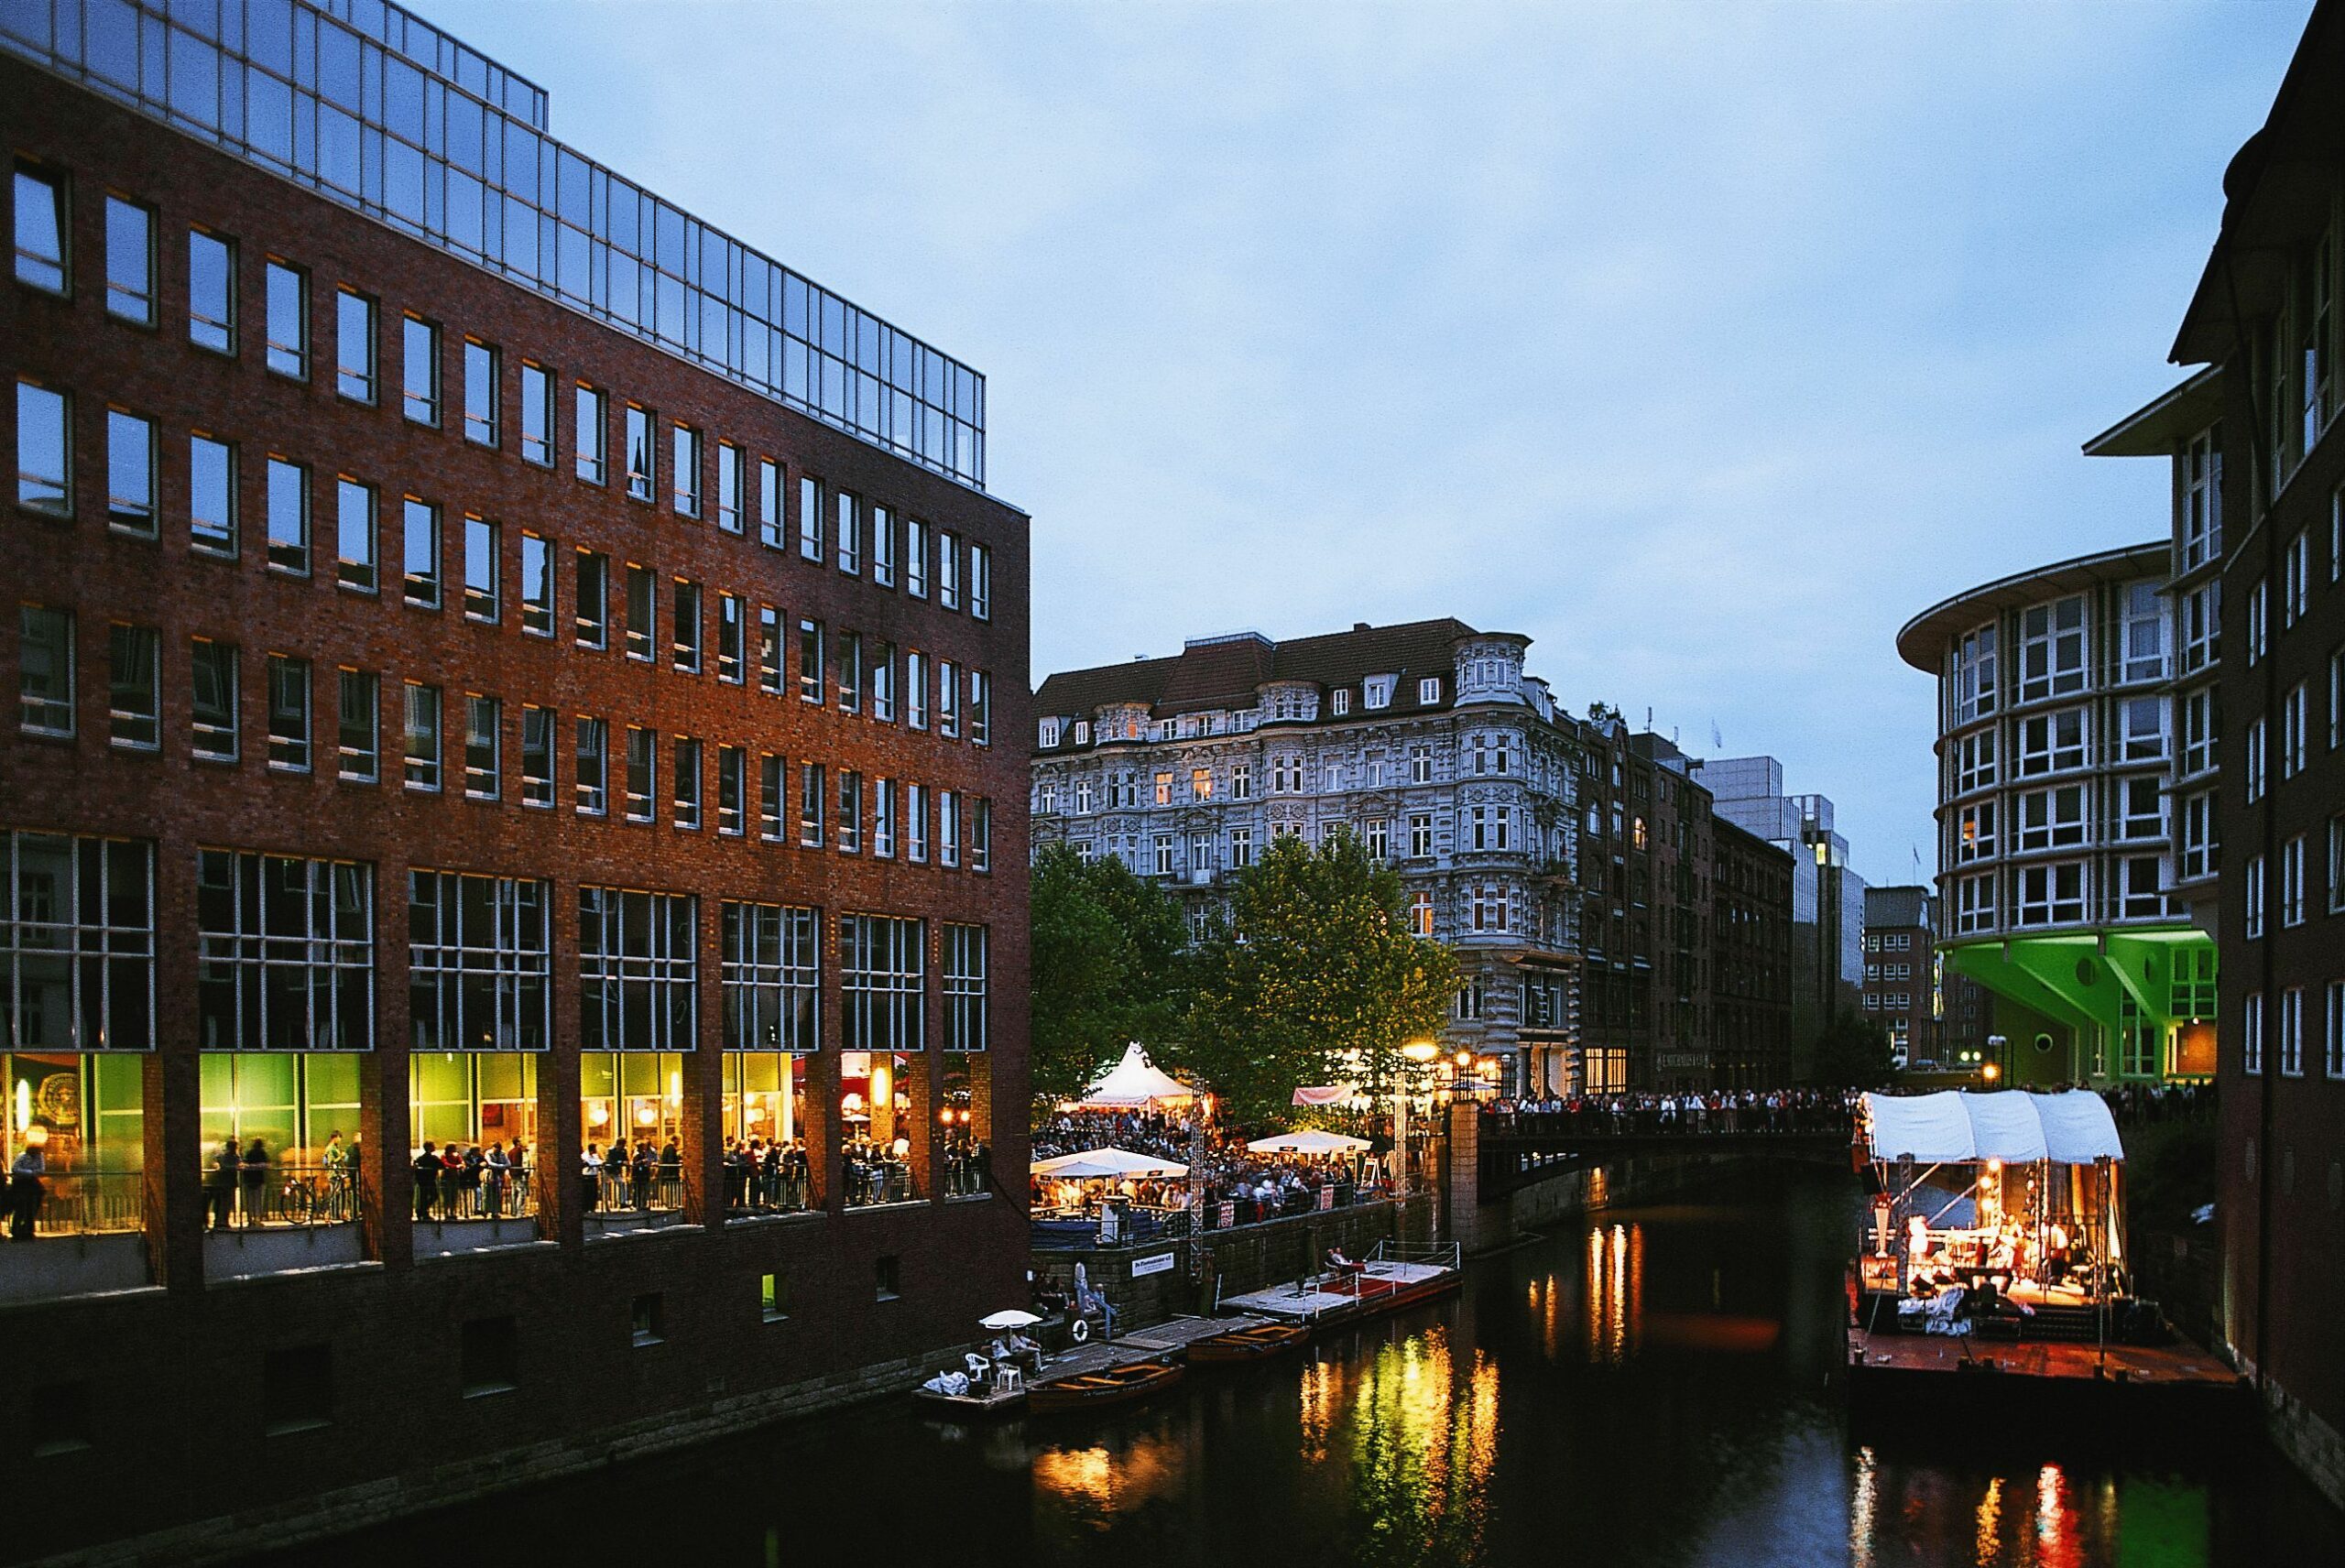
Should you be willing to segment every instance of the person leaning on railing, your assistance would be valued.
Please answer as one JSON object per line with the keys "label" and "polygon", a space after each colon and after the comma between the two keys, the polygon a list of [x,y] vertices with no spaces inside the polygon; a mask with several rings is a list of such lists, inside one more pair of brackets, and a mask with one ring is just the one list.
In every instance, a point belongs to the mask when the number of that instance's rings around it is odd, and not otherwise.
{"label": "person leaning on railing", "polygon": [[18,1153],[11,1167],[8,1192],[9,1236],[13,1240],[28,1241],[34,1238],[36,1223],[46,1194],[45,1176],[46,1163],[43,1149],[29,1145]]}

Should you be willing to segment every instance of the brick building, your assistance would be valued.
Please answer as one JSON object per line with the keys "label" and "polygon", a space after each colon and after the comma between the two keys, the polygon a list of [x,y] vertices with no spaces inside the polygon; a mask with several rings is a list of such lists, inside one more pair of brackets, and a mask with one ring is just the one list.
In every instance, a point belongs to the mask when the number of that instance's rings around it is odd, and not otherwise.
{"label": "brick building", "polygon": [[2215,1051],[2220,1108],[2224,1337],[2263,1396],[2276,1441],[2332,1499],[2345,1506],[2345,1346],[2330,1306],[2345,1290],[2345,436],[2339,366],[2345,346],[2337,300],[2345,282],[2345,132],[2336,84],[2345,71],[2345,5],[2324,0],[2315,9],[2263,126],[2248,138],[2225,173],[2220,228],[2170,354],[2177,364],[2212,367],[2177,391],[2176,401],[2198,410],[2165,432],[2176,462],[2178,538],[2199,552],[2177,551],[2183,592],[2210,602],[2204,628],[2214,692],[2200,744],[2220,748],[2221,767],[2192,779],[2184,802],[2209,801],[2211,831],[2185,821],[2185,865],[2191,880],[2212,877],[2216,898],[2186,887],[2195,915],[2212,915],[2221,974]]}
{"label": "brick building", "polygon": [[1941,1012],[1935,976],[1936,898],[1926,887],[1867,887],[1864,897],[1864,966],[1860,995],[1864,1017],[1885,1029],[1898,1060],[1917,1065],[1939,1062],[1938,1019]]}
{"label": "brick building", "polygon": [[1792,1083],[1793,893],[1794,855],[1713,813],[1710,819],[1712,855],[1711,961],[1712,1082],[1724,1088],[1769,1088]]}
{"label": "brick building", "polygon": [[[40,1148],[49,1191],[31,1244],[0,1247],[0,1306],[15,1352],[0,1467],[45,1506],[12,1531],[5,1555],[280,1511],[415,1506],[833,1398],[850,1374],[965,1339],[976,1315],[1024,1297],[1022,1188],[983,1174],[1024,1168],[1026,795],[1027,691],[1027,518],[983,490],[983,386],[974,373],[554,141],[542,93],[393,6],[286,5],[105,7],[62,1],[0,12],[0,124],[11,166],[12,277],[0,286],[1,435],[19,474],[0,554],[13,600],[0,670],[20,702],[0,742],[0,985],[7,1158]],[[418,1176],[424,1139],[507,1161]],[[780,1176],[727,1166],[730,1144],[802,1153]],[[580,1172],[620,1135],[645,1153],[624,1177]]]}

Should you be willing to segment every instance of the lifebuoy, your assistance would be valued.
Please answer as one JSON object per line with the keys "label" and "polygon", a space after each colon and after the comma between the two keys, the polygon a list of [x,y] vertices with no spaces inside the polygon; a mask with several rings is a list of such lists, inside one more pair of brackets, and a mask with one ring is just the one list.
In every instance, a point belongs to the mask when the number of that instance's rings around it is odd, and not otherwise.
{"label": "lifebuoy", "polygon": [[1076,1344],[1081,1344],[1088,1340],[1090,1331],[1087,1320],[1077,1318],[1071,1323],[1068,1333],[1070,1339]]}

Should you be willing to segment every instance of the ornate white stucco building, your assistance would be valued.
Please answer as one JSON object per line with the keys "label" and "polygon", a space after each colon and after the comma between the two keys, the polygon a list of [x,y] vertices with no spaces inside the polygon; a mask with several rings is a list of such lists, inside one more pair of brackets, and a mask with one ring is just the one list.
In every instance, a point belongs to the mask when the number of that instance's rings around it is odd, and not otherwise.
{"label": "ornate white stucco building", "polygon": [[1180,655],[1051,675],[1037,692],[1032,806],[1034,847],[1064,841],[1086,856],[1110,855],[1175,890],[1196,921],[1227,898],[1228,882],[1280,834],[1302,834],[1314,843],[1342,824],[1402,872],[1416,929],[1454,947],[1465,976],[1443,1045],[1497,1056],[1508,1092],[1540,1071],[1543,1081],[1565,1082],[1576,1041],[1576,732],[1541,680],[1522,672],[1528,638],[1443,619],[1275,642],[1253,631],[1189,641]]}

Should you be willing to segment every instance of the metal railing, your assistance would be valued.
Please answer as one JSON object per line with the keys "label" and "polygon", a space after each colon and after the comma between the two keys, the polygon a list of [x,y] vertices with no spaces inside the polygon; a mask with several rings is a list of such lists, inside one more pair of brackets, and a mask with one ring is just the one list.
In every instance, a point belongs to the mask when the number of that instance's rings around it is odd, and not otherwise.
{"label": "metal railing", "polygon": [[590,1208],[592,1212],[611,1213],[632,1211],[639,1213],[677,1211],[682,1207],[683,1187],[680,1167],[655,1165],[641,1171],[627,1166],[605,1165],[594,1175]]}
{"label": "metal railing", "polygon": [[476,1171],[450,1171],[443,1169],[428,1192],[418,1181],[414,1193],[414,1218],[420,1223],[444,1223],[474,1220],[520,1219],[535,1214],[535,1171],[526,1168],[484,1166]]}
{"label": "metal railing", "polygon": [[726,1210],[732,1214],[762,1214],[803,1212],[811,1207],[811,1176],[807,1171],[785,1162],[778,1169],[769,1171],[760,1165],[747,1169],[728,1165],[724,1175]]}
{"label": "metal railing", "polygon": [[27,1185],[27,1177],[10,1176],[5,1203],[9,1235],[15,1237],[39,1237],[140,1232],[143,1228],[145,1178],[143,1172],[82,1169],[47,1171],[38,1178],[38,1191]]}
{"label": "metal railing", "polygon": [[854,1208],[914,1201],[919,1196],[910,1164],[894,1160],[863,1160],[850,1159],[843,1161],[842,1173],[845,1190],[845,1206]]}
{"label": "metal railing", "polygon": [[207,1164],[202,1177],[206,1226],[212,1230],[311,1226],[356,1222],[360,1210],[357,1173],[351,1166],[272,1161],[241,1162],[233,1168]]}

